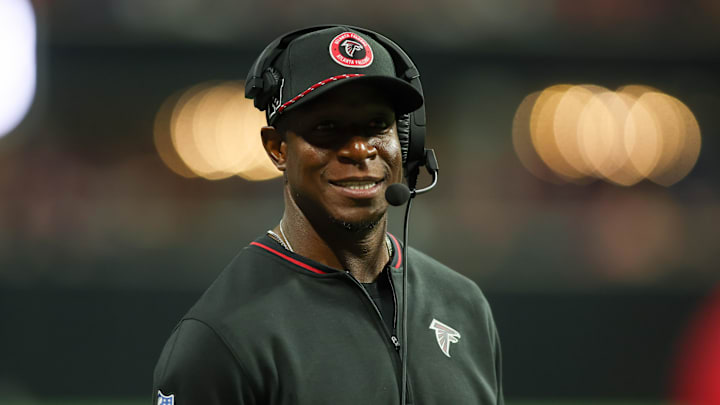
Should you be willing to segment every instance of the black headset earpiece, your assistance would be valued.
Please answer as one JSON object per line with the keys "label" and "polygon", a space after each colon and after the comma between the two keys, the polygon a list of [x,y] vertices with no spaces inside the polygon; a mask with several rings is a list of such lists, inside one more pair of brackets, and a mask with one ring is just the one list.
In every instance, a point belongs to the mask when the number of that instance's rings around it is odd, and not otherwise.
{"label": "black headset earpiece", "polygon": [[425,110],[424,105],[409,115],[410,132],[411,136],[409,137],[407,149],[407,158],[405,162],[405,175],[408,186],[413,191],[416,187],[420,167],[425,166],[427,162],[425,144],[426,129],[425,122]]}
{"label": "black headset earpiece", "polygon": [[411,121],[410,114],[403,114],[396,118],[397,126],[397,132],[401,148],[403,165],[405,165],[407,161],[407,154],[409,146],[411,126],[410,119]]}
{"label": "black headset earpiece", "polygon": [[283,50],[278,47],[281,37],[267,46],[256,60],[249,72],[245,82],[245,96],[254,100],[255,107],[262,111],[266,110],[269,105],[265,102],[271,98],[271,93],[266,92],[264,73],[282,51]]}
{"label": "black headset earpiece", "polygon": [[278,93],[282,80],[281,73],[272,67],[268,67],[262,74],[262,91],[258,93],[254,101],[255,105],[259,104],[267,108],[270,104],[274,95]]}

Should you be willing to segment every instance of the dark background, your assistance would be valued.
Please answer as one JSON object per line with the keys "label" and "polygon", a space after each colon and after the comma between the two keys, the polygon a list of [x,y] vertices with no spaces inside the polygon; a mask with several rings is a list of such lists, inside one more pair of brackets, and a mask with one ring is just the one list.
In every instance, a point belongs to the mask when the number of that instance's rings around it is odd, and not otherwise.
{"label": "dark background", "polygon": [[[362,3],[351,7],[327,2],[133,1],[36,1],[32,2],[37,18],[37,92],[24,122],[0,139],[0,398],[149,398],[153,366],[174,324],[238,250],[279,221],[282,205],[279,180],[252,182],[236,177],[218,181],[182,178],[164,165],[153,144],[153,125],[160,106],[173,93],[207,81],[242,80],[255,56],[274,36],[302,26],[340,21],[375,29],[398,41],[412,56],[423,75],[429,125],[428,143],[437,150],[442,175],[437,190],[415,201],[411,227],[411,243],[476,281],[490,300],[502,338],[507,399],[672,400],[689,330],[718,284],[720,201],[717,166],[720,94],[718,28],[720,9],[713,1],[515,1]],[[629,84],[650,85],[683,101],[695,115],[702,132],[702,148],[696,166],[685,179],[668,188],[646,181],[628,188],[597,181],[587,184],[552,184],[536,178],[523,167],[512,148],[512,124],[516,108],[527,95],[558,83],[602,85],[610,89]],[[400,236],[401,211],[392,209],[390,230]]]}

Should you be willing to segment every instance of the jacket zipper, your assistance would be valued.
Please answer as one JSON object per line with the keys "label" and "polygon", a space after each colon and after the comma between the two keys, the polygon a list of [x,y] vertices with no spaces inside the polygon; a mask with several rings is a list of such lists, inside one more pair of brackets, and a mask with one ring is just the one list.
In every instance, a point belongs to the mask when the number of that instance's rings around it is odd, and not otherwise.
{"label": "jacket zipper", "polygon": [[[401,346],[399,340],[396,335],[397,333],[397,321],[398,309],[396,292],[393,284],[391,272],[387,271],[389,279],[394,302],[393,333],[390,333],[382,318],[382,315],[379,309],[365,288],[361,284],[349,271],[345,271],[345,273],[355,284],[358,287],[362,290],[366,298],[372,305],[386,333],[390,335],[390,340],[394,347],[400,363],[400,368],[405,360],[401,358],[400,351]],[[408,404],[413,404],[411,385],[409,375],[407,383],[408,385]]]}
{"label": "jacket zipper", "polygon": [[395,345],[396,348],[399,352],[400,347],[400,343],[397,337],[397,331],[398,309],[399,309],[397,299],[396,293],[390,269],[388,269],[387,274],[388,279],[391,289],[393,300],[394,305],[393,324],[393,330],[391,339]]}
{"label": "jacket zipper", "polygon": [[394,310],[393,329],[392,334],[388,329],[383,320],[381,312],[367,291],[355,277],[350,272],[346,271],[345,274],[353,281],[356,286],[360,288],[366,298],[370,303],[374,309],[381,323],[383,328],[388,335],[390,335],[390,340],[398,354],[400,350],[400,343],[398,337],[396,336],[397,328],[397,300],[392,282],[390,280],[393,297],[394,305]]}

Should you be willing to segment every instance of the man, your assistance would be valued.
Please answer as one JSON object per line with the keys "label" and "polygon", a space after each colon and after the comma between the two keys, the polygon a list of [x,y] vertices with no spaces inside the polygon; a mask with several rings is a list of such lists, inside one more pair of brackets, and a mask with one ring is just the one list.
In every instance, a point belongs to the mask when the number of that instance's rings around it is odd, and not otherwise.
{"label": "man", "polygon": [[248,91],[267,112],[269,125],[260,132],[268,156],[283,174],[284,214],[276,226],[242,250],[176,327],[161,354],[154,375],[154,400],[156,404],[299,404],[398,404],[402,395],[402,345],[407,344],[407,404],[503,404],[499,342],[489,306],[476,284],[417,250],[409,249],[407,342],[401,340],[402,255],[402,244],[386,231],[388,206],[384,194],[389,185],[403,181],[403,156],[396,123],[401,115],[417,110],[424,101],[418,89],[396,75],[399,55],[369,31],[341,26],[305,30],[285,37],[261,57],[255,67],[263,78],[260,91]]}

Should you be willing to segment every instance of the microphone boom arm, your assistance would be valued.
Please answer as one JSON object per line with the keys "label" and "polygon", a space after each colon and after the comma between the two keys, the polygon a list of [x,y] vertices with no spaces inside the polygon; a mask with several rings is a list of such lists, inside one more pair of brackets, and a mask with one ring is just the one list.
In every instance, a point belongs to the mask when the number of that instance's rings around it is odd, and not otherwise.
{"label": "microphone boom arm", "polygon": [[406,202],[406,206],[403,231],[403,244],[402,248],[404,260],[403,264],[402,283],[402,306],[401,323],[402,327],[401,340],[401,359],[402,363],[401,382],[402,386],[401,391],[401,405],[406,405],[408,397],[407,389],[408,371],[408,358],[407,360],[408,346],[407,322],[408,314],[408,261],[409,263],[408,252],[409,217],[412,200],[415,196],[432,190],[437,184],[438,180],[438,173],[439,169],[436,157],[433,149],[425,149],[425,166],[428,172],[432,177],[432,183],[428,186],[418,190],[414,188],[410,190],[410,195]]}
{"label": "microphone boom arm", "polygon": [[425,149],[425,159],[426,161],[425,166],[428,172],[432,177],[432,183],[428,186],[424,188],[411,190],[411,199],[417,195],[425,193],[433,189],[437,185],[439,168],[434,150],[432,149]]}

